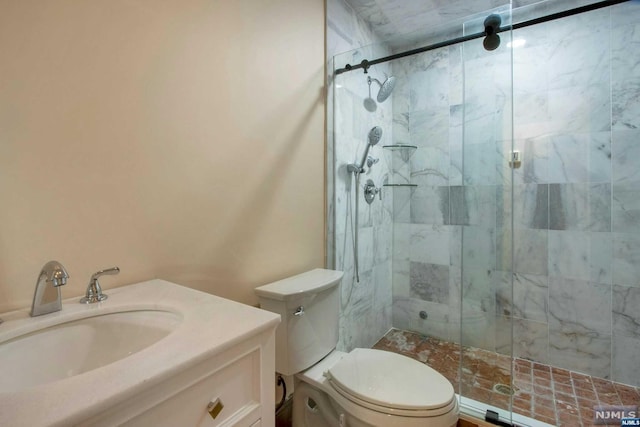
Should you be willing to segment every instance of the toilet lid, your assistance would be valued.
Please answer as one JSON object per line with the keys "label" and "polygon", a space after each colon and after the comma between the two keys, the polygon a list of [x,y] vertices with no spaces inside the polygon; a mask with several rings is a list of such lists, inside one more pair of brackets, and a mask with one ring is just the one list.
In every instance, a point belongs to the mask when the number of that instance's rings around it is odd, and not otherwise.
{"label": "toilet lid", "polygon": [[450,404],[454,396],[454,391],[450,382],[443,376],[433,369],[417,361],[402,355],[385,351],[368,349],[355,349],[330,368],[327,373],[328,378],[343,390],[357,398],[372,404],[390,408],[414,410],[429,410],[441,408]]}

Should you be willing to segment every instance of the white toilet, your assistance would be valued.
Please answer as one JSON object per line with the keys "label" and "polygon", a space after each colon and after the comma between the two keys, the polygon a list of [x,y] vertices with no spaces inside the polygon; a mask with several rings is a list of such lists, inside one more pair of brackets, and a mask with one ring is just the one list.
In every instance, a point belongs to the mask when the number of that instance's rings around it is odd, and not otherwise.
{"label": "white toilet", "polygon": [[339,287],[343,272],[323,269],[317,269],[255,289],[262,308],[280,314],[282,319],[276,333],[276,371],[283,375],[295,375],[293,410],[293,427],[326,427],[395,426],[447,427],[456,426],[458,419],[458,403],[451,383],[435,370],[415,360],[395,353],[370,349],[356,349],[347,354],[334,349],[338,341]]}

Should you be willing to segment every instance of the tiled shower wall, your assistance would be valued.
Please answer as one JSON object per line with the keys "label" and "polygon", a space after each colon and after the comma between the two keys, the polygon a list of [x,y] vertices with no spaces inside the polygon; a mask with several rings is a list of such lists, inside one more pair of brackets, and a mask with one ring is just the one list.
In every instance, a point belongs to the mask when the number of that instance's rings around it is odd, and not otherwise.
{"label": "tiled shower wall", "polygon": [[[363,102],[369,94],[366,76],[362,71],[343,74],[334,78],[332,71],[334,67],[333,56],[339,53],[349,52],[336,58],[337,67],[343,67],[346,63],[359,64],[363,59],[383,56],[389,52],[381,45],[368,46],[378,41],[368,25],[362,21],[348,4],[341,0],[328,0],[327,5],[327,37],[329,102],[328,107],[328,198],[329,214],[328,227],[328,266],[345,272],[341,286],[340,329],[338,349],[348,351],[357,347],[370,347],[391,328],[392,289],[391,284],[392,257],[390,245],[393,227],[392,214],[392,194],[382,191],[382,201],[377,197],[371,205],[365,204],[362,189],[359,193],[360,211],[358,228],[359,246],[359,281],[356,280],[354,265],[355,183],[352,174],[347,173],[346,166],[351,163],[358,163],[365,149],[369,130],[375,125],[383,128],[383,138],[369,153],[380,160],[361,177],[360,188],[364,185],[367,179],[371,179],[380,188],[389,173],[388,164],[384,157],[382,146],[390,140],[392,116],[392,100],[378,106],[374,113],[365,110]],[[384,81],[384,72],[390,73],[390,66],[373,66],[368,74]],[[375,84],[371,87],[372,97],[376,97],[378,88]]]}
{"label": "tiled shower wall", "polygon": [[[419,184],[415,190],[405,189],[394,192],[393,325],[458,342],[462,328],[462,343],[507,353],[511,350],[510,320],[514,318],[513,351],[518,356],[633,385],[640,385],[640,236],[640,3],[629,3],[515,31],[512,37],[527,40],[524,47],[513,49],[513,122],[514,148],[523,154],[523,165],[512,173],[505,158],[511,148],[511,53],[504,40],[499,50],[484,53],[475,41],[394,62],[393,71],[400,81],[394,93],[394,143],[414,144],[419,147],[407,162],[394,162],[394,179]],[[425,311],[428,319],[420,319],[419,311]]]}

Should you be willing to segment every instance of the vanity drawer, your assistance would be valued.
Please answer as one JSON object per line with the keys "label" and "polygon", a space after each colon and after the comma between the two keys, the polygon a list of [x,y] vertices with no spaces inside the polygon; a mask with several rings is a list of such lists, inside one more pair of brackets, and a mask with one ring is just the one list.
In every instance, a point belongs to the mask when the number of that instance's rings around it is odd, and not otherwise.
{"label": "vanity drawer", "polygon": [[[251,352],[240,357],[217,371],[204,375],[185,389],[180,390],[156,406],[128,421],[125,425],[130,426],[193,426],[204,427],[231,426],[248,427],[259,426],[260,410],[260,352],[258,348]],[[220,405],[212,405],[212,412],[215,418],[209,413],[208,407],[211,401]]]}

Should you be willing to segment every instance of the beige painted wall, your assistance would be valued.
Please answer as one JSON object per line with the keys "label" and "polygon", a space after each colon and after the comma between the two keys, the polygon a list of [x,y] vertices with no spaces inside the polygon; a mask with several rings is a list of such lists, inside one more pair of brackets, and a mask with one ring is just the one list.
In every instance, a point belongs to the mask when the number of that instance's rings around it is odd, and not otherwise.
{"label": "beige painted wall", "polygon": [[254,303],[253,287],[324,264],[324,3],[317,0],[0,0],[0,311],[30,305],[39,268],[50,259],[62,261],[72,277],[62,291],[64,297],[81,296],[93,271],[116,265],[122,269],[121,275],[104,278],[102,286],[108,288],[153,278],[162,278],[243,302]]}

